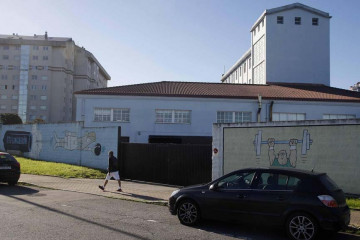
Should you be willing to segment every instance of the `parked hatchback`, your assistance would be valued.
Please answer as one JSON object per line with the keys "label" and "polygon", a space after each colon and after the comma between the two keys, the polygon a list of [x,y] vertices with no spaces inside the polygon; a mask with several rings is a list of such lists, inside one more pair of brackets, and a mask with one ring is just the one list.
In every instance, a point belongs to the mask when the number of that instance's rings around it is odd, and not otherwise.
{"label": "parked hatchback", "polygon": [[181,223],[185,225],[194,225],[201,219],[229,220],[247,222],[270,226],[278,226],[285,227],[288,236],[293,239],[303,239],[310,240],[315,238],[321,229],[333,231],[339,231],[349,224],[350,218],[350,211],[347,205],[343,191],[324,173],[318,173],[307,171],[283,168],[249,168],[232,172],[218,179],[207,184],[187,187],[174,191],[169,200],[169,209],[173,216],[177,214]]}
{"label": "parked hatchback", "polygon": [[8,153],[2,152],[0,152],[0,182],[6,182],[10,185],[16,185],[20,177],[20,164],[13,156]]}

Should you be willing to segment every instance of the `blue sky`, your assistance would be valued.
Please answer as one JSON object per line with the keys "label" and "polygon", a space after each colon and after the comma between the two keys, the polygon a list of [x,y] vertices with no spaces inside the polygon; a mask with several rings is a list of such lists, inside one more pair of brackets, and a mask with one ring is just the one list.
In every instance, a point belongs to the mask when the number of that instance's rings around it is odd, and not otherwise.
{"label": "blue sky", "polygon": [[[46,30],[51,37],[71,37],[77,45],[82,46],[92,52],[111,76],[108,86],[113,86],[160,81],[220,82],[221,74],[235,63],[245,51],[250,48],[250,28],[264,10],[295,2],[286,0],[101,0],[59,0],[55,1],[41,0],[1,0],[2,13],[0,19],[2,23],[1,34],[17,33],[23,35],[43,34]],[[358,15],[360,0],[299,0],[299,2],[329,13],[332,17],[330,24],[331,86],[346,89],[360,80],[360,19]]]}

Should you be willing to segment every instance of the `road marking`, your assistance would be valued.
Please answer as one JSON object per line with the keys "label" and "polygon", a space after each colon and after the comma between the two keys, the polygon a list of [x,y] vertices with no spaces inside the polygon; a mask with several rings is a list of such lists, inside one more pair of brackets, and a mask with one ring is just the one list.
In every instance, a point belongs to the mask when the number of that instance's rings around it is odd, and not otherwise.
{"label": "road marking", "polygon": [[158,221],[152,220],[146,220],[149,222],[156,222]]}

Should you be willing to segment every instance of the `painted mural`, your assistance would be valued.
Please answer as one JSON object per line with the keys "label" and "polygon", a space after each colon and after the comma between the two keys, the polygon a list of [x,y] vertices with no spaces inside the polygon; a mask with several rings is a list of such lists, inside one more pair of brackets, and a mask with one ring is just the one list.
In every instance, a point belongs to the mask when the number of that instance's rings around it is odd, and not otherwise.
{"label": "painted mural", "polygon": [[116,152],[118,136],[113,132],[117,133],[117,127],[108,127],[104,128],[94,127],[84,127],[82,122],[73,122],[75,123],[53,124],[34,124],[12,125],[0,125],[0,151],[19,151],[26,157],[34,159],[67,163],[103,169],[107,167],[107,151],[111,150]]}
{"label": "painted mural", "polygon": [[288,140],[276,140],[275,137],[268,138],[266,141],[262,141],[262,132],[260,129],[255,136],[255,140],[253,142],[255,148],[255,152],[256,156],[261,156],[261,151],[262,145],[268,145],[268,158],[270,166],[283,167],[290,167],[295,168],[297,161],[297,145],[301,143],[301,154],[306,155],[308,150],[310,150],[310,146],[313,142],[307,129],[304,129],[302,139],[292,138]]}
{"label": "painted mural", "polygon": [[11,150],[15,150],[23,152],[29,152],[31,151],[32,141],[32,134],[31,132],[21,131],[6,131],[3,138],[3,142],[5,150],[6,151]]}

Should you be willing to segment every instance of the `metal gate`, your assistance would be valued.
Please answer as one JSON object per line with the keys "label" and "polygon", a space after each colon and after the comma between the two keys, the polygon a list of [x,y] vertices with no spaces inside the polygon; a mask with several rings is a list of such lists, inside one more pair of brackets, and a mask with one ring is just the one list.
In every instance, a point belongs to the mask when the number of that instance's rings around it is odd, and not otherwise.
{"label": "metal gate", "polygon": [[128,179],[184,186],[195,184],[204,183],[211,181],[211,171],[212,165],[211,154],[211,145],[207,144],[190,144],[186,145],[178,144],[148,144],[126,143],[120,143],[120,152],[119,156],[120,164],[120,172],[122,177]]}

